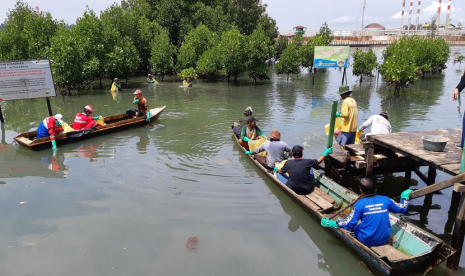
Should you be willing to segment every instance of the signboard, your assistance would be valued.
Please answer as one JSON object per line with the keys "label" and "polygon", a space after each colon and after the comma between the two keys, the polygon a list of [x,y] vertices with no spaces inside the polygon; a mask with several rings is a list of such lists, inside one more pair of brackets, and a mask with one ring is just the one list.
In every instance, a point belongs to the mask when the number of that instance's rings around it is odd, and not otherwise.
{"label": "signboard", "polygon": [[56,96],[52,74],[49,60],[27,60],[24,61],[0,62],[0,101],[36,98]]}
{"label": "signboard", "polygon": [[315,46],[314,59],[314,68],[339,68],[348,66],[349,50],[349,46]]}

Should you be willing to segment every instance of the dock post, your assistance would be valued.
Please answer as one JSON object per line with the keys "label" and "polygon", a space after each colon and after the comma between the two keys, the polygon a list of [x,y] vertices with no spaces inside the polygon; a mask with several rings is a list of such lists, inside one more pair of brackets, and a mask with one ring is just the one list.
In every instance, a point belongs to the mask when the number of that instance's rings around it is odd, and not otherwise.
{"label": "dock post", "polygon": [[[437,181],[435,181],[437,173],[435,168],[431,167],[429,167],[428,170],[428,176],[427,178],[429,182],[434,184]],[[430,185],[428,182],[427,185]]]}
{"label": "dock post", "polygon": [[405,177],[405,181],[409,181],[410,182],[412,174],[412,170],[411,169],[407,169],[405,172],[405,176],[403,177]]}
{"label": "dock post", "polygon": [[456,217],[454,229],[452,235],[451,246],[458,251],[447,260],[446,268],[451,271],[457,271],[459,264],[464,240],[465,232],[465,204],[464,206],[465,193],[462,192],[459,207],[459,211]]}
{"label": "dock post", "polygon": [[374,163],[374,145],[373,141],[369,138],[367,139],[370,141],[364,142],[362,143],[365,150],[366,169],[365,176],[365,177],[369,177],[372,175]]}

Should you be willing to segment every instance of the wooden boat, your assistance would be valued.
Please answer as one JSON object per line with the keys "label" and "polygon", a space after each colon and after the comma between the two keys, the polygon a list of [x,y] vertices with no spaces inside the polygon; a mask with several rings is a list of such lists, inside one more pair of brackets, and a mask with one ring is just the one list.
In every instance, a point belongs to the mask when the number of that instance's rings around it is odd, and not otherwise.
{"label": "wooden boat", "polygon": [[[399,275],[410,273],[419,272],[425,274],[437,266],[455,253],[455,250],[439,238],[395,215],[390,213],[391,233],[391,238],[388,243],[382,246],[366,246],[359,241],[347,231],[343,229],[325,228],[340,239],[347,247],[356,252],[363,261],[372,272],[378,275]],[[317,170],[314,170],[315,180],[315,191],[308,195],[298,195],[280,181],[269,171],[265,168],[251,156],[248,156],[272,181],[282,189],[297,202],[304,206],[307,210],[319,220],[324,217],[329,217],[340,209],[348,205],[358,197],[357,194],[341,186],[325,176]],[[334,219],[343,219],[350,211],[345,212]],[[235,135],[233,135],[242,151],[247,151],[239,143]]]}
{"label": "wooden boat", "polygon": [[[86,133],[81,136],[77,135],[72,136],[67,133],[62,133],[55,136],[57,145],[61,145],[97,136],[130,128],[138,127],[143,125],[148,124],[145,117],[140,117],[128,119],[127,115],[125,113],[104,117],[105,126],[96,127],[94,131]],[[51,147],[50,137],[35,139],[37,131],[32,131],[30,132],[22,133],[15,137],[14,140],[21,145],[36,151]],[[156,121],[166,107],[166,106],[155,108],[150,110],[151,117],[150,122]],[[74,131],[74,135],[80,131]]]}

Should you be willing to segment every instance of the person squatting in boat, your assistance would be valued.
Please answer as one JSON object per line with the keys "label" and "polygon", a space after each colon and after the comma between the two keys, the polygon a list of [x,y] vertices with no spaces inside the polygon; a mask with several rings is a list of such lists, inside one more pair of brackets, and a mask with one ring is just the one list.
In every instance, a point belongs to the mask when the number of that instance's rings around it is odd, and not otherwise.
{"label": "person squatting in boat", "polygon": [[[351,232],[361,242],[367,246],[379,246],[385,244],[390,237],[391,230],[391,226],[389,218],[389,212],[398,213],[406,213],[408,206],[408,201],[412,190],[408,189],[401,193],[401,201],[398,203],[386,196],[376,195],[376,188],[372,180],[368,178],[362,178],[359,183],[359,187],[362,198],[355,203],[350,214],[345,219],[335,221],[324,218],[321,219],[321,227],[342,228]],[[359,220],[361,220],[359,225]]]}
{"label": "person squatting in boat", "polygon": [[74,120],[72,127],[75,130],[81,130],[93,128],[101,125],[96,122],[95,120],[99,120],[102,116],[91,117],[90,115],[93,114],[93,107],[89,105],[85,105],[83,113],[77,113]]}
{"label": "person squatting in boat", "polygon": [[[323,154],[317,159],[303,159],[303,146],[297,145],[292,148],[292,156],[295,158],[285,162],[284,166],[281,168],[275,167],[274,170],[277,173],[276,176],[280,181],[296,193],[300,195],[304,195],[309,194],[313,192],[314,186],[314,179],[312,171],[313,167],[321,163],[327,155],[332,153],[332,148],[327,148]],[[285,174],[288,173],[289,177]]]}

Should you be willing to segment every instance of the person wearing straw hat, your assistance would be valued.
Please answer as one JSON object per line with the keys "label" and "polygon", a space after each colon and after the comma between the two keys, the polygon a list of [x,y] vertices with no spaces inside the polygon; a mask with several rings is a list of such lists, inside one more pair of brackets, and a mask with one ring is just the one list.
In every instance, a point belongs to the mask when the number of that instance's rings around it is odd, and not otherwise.
{"label": "person wearing straw hat", "polygon": [[352,91],[348,85],[343,85],[339,87],[338,95],[339,94],[343,100],[342,104],[341,111],[336,113],[336,117],[345,118],[340,132],[336,138],[336,141],[342,146],[355,143],[356,133],[357,129],[358,111],[357,103],[351,96]]}

